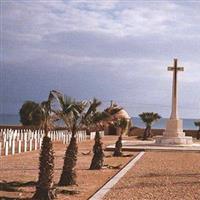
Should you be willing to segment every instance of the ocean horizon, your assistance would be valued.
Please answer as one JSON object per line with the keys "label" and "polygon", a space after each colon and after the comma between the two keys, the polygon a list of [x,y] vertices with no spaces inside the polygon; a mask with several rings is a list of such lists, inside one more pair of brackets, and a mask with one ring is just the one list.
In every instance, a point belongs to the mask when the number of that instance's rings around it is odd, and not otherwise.
{"label": "ocean horizon", "polygon": [[[20,120],[19,115],[15,114],[0,114],[0,125],[20,125]],[[197,127],[195,127],[194,122],[195,121],[197,121],[197,119],[183,119],[183,129],[186,130],[197,130]],[[164,129],[165,127],[167,118],[161,118],[161,119],[153,124],[152,128],[157,129]],[[145,126],[145,125],[141,120],[140,118],[136,117],[132,117],[132,122],[134,127],[135,126],[140,128],[144,128]]]}

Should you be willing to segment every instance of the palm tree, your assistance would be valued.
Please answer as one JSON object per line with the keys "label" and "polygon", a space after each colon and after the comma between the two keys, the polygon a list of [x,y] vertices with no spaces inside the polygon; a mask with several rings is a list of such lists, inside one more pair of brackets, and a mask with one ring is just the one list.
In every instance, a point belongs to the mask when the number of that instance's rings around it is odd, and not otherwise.
{"label": "palm tree", "polygon": [[90,121],[89,125],[94,127],[96,129],[95,142],[94,146],[93,147],[93,157],[90,166],[90,168],[88,169],[92,170],[101,169],[103,167],[104,157],[103,144],[101,140],[101,136],[100,135],[99,130],[103,128],[103,122],[109,118],[110,116],[109,114],[104,111],[102,112],[94,112],[90,119]]}
{"label": "palm tree", "polygon": [[197,139],[198,141],[200,138],[200,121],[195,121],[194,124],[197,128],[198,126]]}
{"label": "palm tree", "polygon": [[78,148],[76,138],[76,134],[78,130],[82,127],[83,123],[84,116],[87,112],[85,111],[89,104],[85,101],[77,101],[60,93],[56,91],[51,91],[51,97],[57,100],[59,104],[59,108],[56,110],[54,110],[57,116],[58,116],[63,120],[65,124],[67,129],[71,131],[72,135],[70,142],[66,150],[64,159],[64,163],[60,179],[58,185],[61,186],[73,185],[76,184],[76,174],[75,165],[76,167]]}
{"label": "palm tree", "polygon": [[99,131],[96,131],[95,139],[95,143],[93,147],[93,156],[90,166],[89,170],[90,168],[90,170],[94,170],[101,169],[103,167],[104,159],[103,143],[101,141],[101,137]]}
{"label": "palm tree", "polygon": [[36,188],[36,192],[32,198],[32,200],[53,200],[56,196],[55,189],[53,185],[54,167],[54,153],[51,138],[48,137],[48,132],[52,125],[52,120],[50,104],[50,100],[41,103],[40,106],[42,116],[40,119],[40,125],[43,130],[44,128],[44,134],[39,160],[39,177]]}
{"label": "palm tree", "polygon": [[143,140],[146,140],[147,138],[152,136],[151,129],[153,123],[161,118],[161,117],[158,113],[150,112],[144,112],[140,114],[139,115],[139,116],[143,122],[144,122],[146,126],[143,136]]}
{"label": "palm tree", "polygon": [[[121,110],[121,108],[115,108],[111,111],[113,112],[108,112],[108,110],[104,110],[103,112],[96,111],[92,112],[90,117],[87,119],[90,119],[89,125],[95,127],[96,131],[95,139],[95,143],[93,147],[93,156],[92,161],[90,166],[90,170],[102,169],[104,160],[103,144],[101,141],[101,137],[99,133],[99,130],[103,128],[105,123],[108,123],[112,121],[115,114]],[[100,106],[100,103],[99,104]]]}
{"label": "palm tree", "polygon": [[115,149],[113,155],[113,156],[118,157],[123,155],[122,150],[122,136],[126,128],[127,128],[128,122],[126,118],[120,118],[122,119],[118,119],[115,123],[115,126],[121,128],[120,137],[119,135],[118,139],[115,144]]}

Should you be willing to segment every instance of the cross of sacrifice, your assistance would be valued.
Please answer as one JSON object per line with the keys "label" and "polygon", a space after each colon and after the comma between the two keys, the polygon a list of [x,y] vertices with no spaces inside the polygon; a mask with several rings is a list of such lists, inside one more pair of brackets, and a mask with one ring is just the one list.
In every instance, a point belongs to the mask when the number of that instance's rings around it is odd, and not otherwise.
{"label": "cross of sacrifice", "polygon": [[177,77],[178,71],[184,71],[184,68],[182,67],[178,67],[178,61],[175,57],[174,62],[174,66],[172,67],[168,67],[168,71],[173,71],[173,77],[172,92],[172,108],[171,117],[169,118],[174,119],[179,119],[178,114],[178,108],[177,101],[178,103],[177,88]]}

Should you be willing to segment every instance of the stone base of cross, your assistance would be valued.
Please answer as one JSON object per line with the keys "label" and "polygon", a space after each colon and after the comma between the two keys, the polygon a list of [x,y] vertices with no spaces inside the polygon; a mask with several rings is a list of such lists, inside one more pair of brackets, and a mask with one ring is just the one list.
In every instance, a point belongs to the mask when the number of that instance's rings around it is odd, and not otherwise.
{"label": "stone base of cross", "polygon": [[172,107],[170,119],[167,120],[166,129],[164,132],[162,137],[158,136],[157,138],[156,136],[156,143],[159,144],[167,145],[171,144],[174,145],[178,144],[176,145],[184,144],[182,145],[192,144],[193,142],[192,137],[186,137],[184,132],[183,131],[183,123],[181,119],[179,119],[178,110],[178,94],[177,92],[178,88],[178,84],[177,77],[178,71],[182,71],[185,69],[182,67],[178,67],[177,64],[177,59],[174,59],[174,66],[172,67],[168,67],[168,71],[173,71],[173,75],[172,94]]}
{"label": "stone base of cross", "polygon": [[162,145],[188,145],[193,144],[193,140],[192,137],[186,136],[185,137],[185,132],[183,132],[182,126],[183,128],[183,123],[181,119],[169,119],[168,121],[167,119],[166,129],[163,134],[163,136],[160,136],[156,137],[156,143]]}

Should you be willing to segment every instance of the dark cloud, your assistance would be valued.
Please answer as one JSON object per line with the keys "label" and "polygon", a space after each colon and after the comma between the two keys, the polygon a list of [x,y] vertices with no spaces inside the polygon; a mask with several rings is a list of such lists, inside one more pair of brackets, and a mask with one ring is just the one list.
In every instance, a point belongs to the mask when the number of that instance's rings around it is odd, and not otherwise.
{"label": "dark cloud", "polygon": [[179,56],[183,56],[187,59],[195,58],[199,58],[198,53],[199,48],[200,44],[200,40],[194,40],[194,38],[187,37],[183,38],[177,38],[176,36],[171,38],[166,38],[166,35],[159,35],[157,34],[153,35],[137,36],[133,37],[129,36],[125,37],[120,37],[114,36],[110,34],[106,34],[95,32],[86,32],[76,31],[74,32],[60,32],[55,34],[47,35],[43,37],[43,42],[44,47],[50,49],[55,52],[64,53],[68,55],[79,56],[84,56],[112,58],[133,58],[137,59],[144,58],[152,58],[157,59],[169,57],[173,57],[175,55]]}

